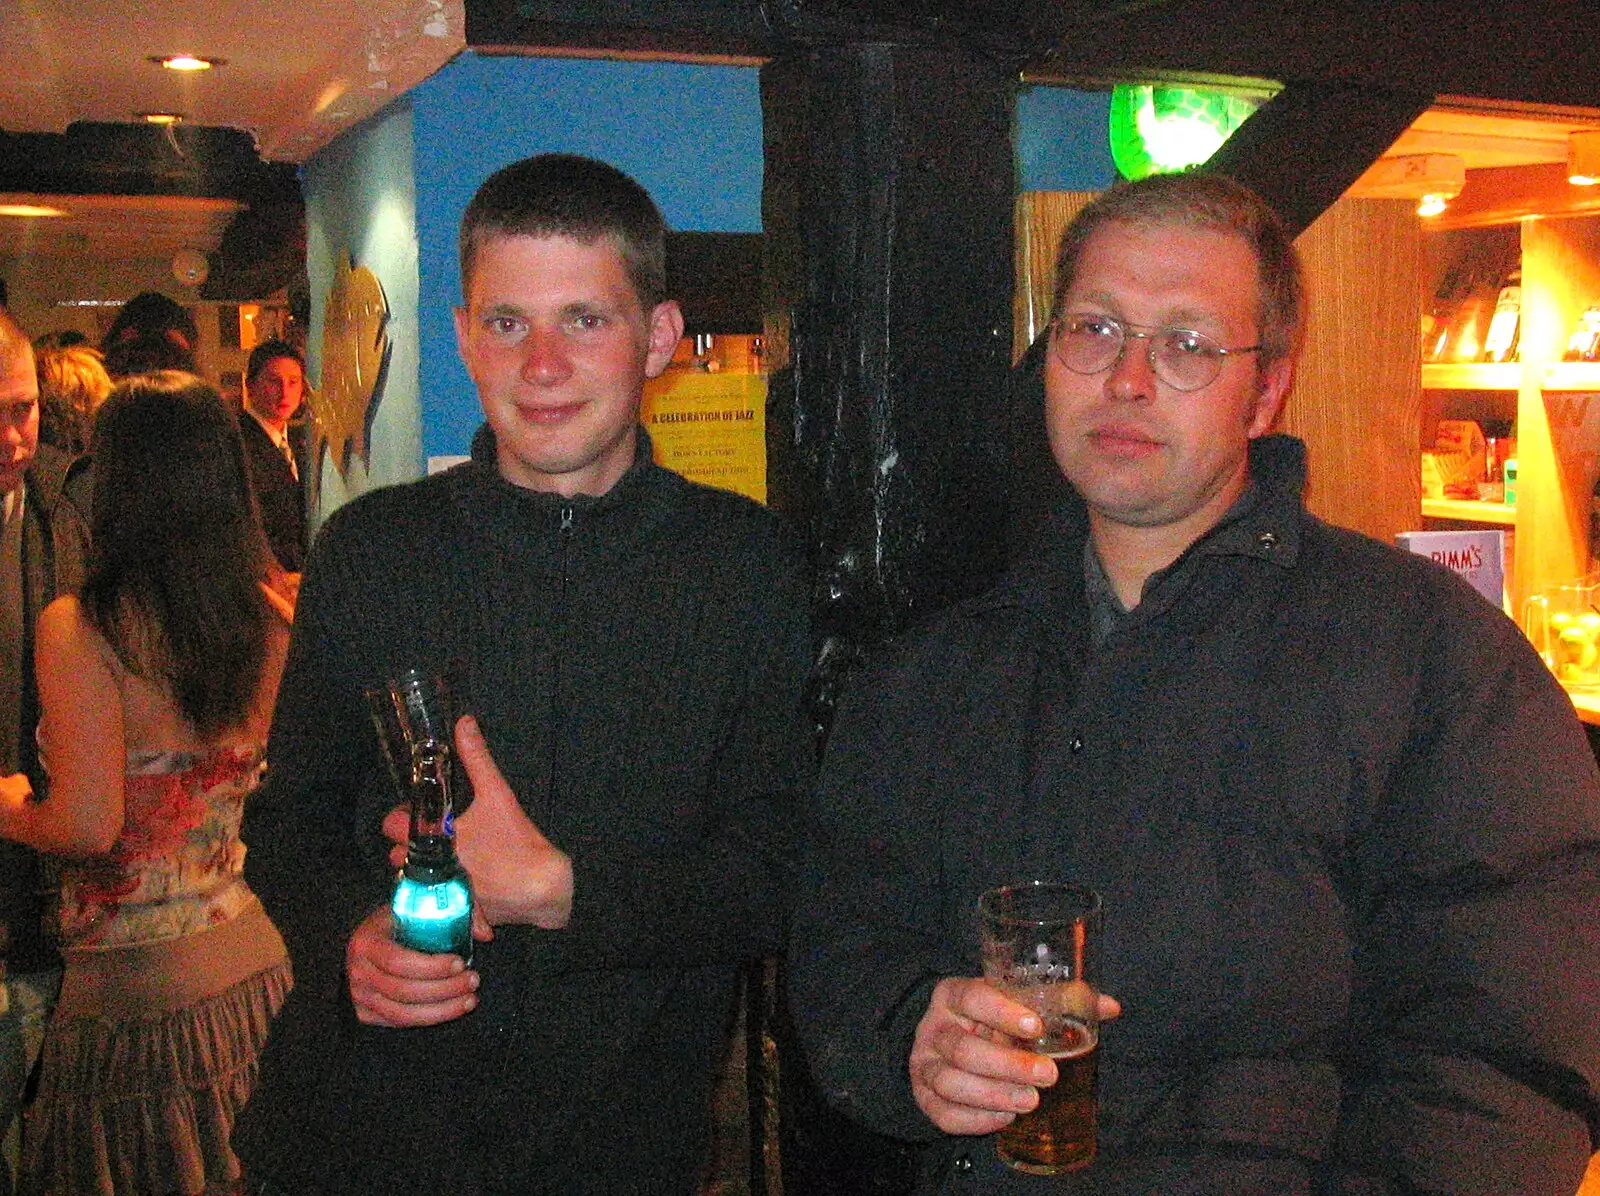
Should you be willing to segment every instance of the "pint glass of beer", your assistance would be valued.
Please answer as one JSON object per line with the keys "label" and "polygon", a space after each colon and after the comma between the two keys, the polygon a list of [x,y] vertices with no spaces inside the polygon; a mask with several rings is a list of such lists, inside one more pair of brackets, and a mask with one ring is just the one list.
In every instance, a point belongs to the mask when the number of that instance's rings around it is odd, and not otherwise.
{"label": "pint glass of beer", "polygon": [[1087,1166],[1095,1158],[1097,1121],[1096,1090],[1098,1030],[1096,995],[1092,985],[1092,944],[1098,928],[1101,898],[1088,888],[1065,883],[1029,882],[992,889],[981,895],[978,908],[985,980],[1041,1016],[1043,1036],[1021,1045],[1052,1058],[1058,1067],[1058,1081],[1040,1092],[1040,1102],[1033,1112],[1022,1114],[998,1133],[997,1153],[1010,1167],[1034,1174],[1059,1175]]}

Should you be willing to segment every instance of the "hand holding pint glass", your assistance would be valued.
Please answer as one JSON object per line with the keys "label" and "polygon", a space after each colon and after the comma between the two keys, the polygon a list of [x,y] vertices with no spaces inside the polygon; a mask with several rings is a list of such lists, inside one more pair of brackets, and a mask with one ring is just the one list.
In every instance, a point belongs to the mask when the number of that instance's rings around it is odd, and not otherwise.
{"label": "hand holding pint glass", "polygon": [[1053,1059],[1059,1072],[1056,1084],[1040,1090],[1039,1104],[999,1131],[996,1150],[1009,1166],[1032,1174],[1059,1175],[1088,1165],[1095,1158],[1097,1125],[1096,1084],[1099,1025],[1099,1001],[1089,979],[1093,938],[1097,932],[1101,901],[1094,891],[1068,883],[1028,882],[985,891],[978,902],[985,982],[1038,1014],[1044,1031],[1037,1040],[1017,1044]]}

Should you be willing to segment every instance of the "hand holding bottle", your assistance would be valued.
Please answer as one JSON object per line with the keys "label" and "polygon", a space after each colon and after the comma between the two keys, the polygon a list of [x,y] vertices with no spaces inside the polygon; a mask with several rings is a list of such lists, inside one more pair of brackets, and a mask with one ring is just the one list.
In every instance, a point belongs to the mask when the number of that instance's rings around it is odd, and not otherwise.
{"label": "hand holding bottle", "polygon": [[452,953],[423,953],[396,944],[392,934],[392,915],[387,906],[376,910],[355,929],[346,947],[346,983],[358,1020],[365,1024],[398,1028],[435,1025],[463,1016],[477,1006],[478,973],[469,969],[461,957]]}

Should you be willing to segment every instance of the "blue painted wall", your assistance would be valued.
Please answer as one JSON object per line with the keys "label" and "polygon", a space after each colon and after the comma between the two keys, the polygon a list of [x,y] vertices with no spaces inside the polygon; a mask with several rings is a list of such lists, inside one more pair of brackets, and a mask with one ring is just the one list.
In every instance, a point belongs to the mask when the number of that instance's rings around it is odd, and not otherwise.
{"label": "blue painted wall", "polygon": [[[459,302],[456,229],[463,209],[482,180],[506,163],[540,152],[576,152],[607,160],[636,177],[656,197],[671,228],[686,231],[758,232],[761,228],[762,128],[757,68],[479,56],[468,51],[364,125],[346,133],[308,162],[304,172],[313,306],[311,369],[316,377],[321,316],[336,252],[343,247],[379,274],[391,307],[393,357],[374,428],[371,478],[354,478],[348,492],[419,475],[426,457],[464,453],[482,417],[476,396],[456,353],[450,308]],[[1019,95],[1015,134],[1022,189],[1100,189],[1115,179],[1106,138],[1108,94],[1032,86]],[[336,475],[324,477],[324,512],[344,499],[346,491]]]}
{"label": "blue painted wall", "polygon": [[456,351],[450,308],[459,302],[457,232],[460,216],[478,185],[498,167],[540,152],[575,152],[602,159],[629,173],[651,192],[671,228],[681,231],[760,232],[762,156],[759,80],[756,68],[482,56],[465,53],[409,94],[415,115],[420,286],[421,387],[425,397],[421,438],[426,455],[465,453],[482,411]]}
{"label": "blue painted wall", "polygon": [[348,251],[353,265],[369,267],[381,282],[390,314],[387,329],[391,350],[386,373],[372,416],[371,456],[365,468],[352,452],[348,478],[341,477],[330,459],[322,464],[318,513],[324,516],[350,497],[378,485],[413,479],[421,472],[421,405],[418,381],[418,267],[411,108],[403,99],[342,136],[306,163],[301,177],[307,212],[307,267],[312,301],[308,341],[308,368],[314,384],[320,382],[326,303],[339,256]]}
{"label": "blue painted wall", "polygon": [[1118,178],[1110,150],[1108,133],[1110,104],[1110,92],[1088,92],[1058,87],[1033,86],[1023,89],[1018,98],[1015,122],[1015,142],[1020,190],[1103,190]]}

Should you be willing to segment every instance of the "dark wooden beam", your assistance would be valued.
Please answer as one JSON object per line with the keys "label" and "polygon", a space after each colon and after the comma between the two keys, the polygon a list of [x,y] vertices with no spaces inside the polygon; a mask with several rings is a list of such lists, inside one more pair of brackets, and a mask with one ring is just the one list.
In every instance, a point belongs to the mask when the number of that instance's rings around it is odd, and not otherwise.
{"label": "dark wooden beam", "polygon": [[205,299],[241,301],[263,298],[305,276],[305,214],[295,166],[261,161],[250,135],[238,129],[184,124],[169,129],[148,124],[77,122],[61,134],[0,134],[0,191],[58,195],[177,196],[236,200],[245,206],[228,226],[200,293]]}
{"label": "dark wooden beam", "polygon": [[763,235],[713,232],[669,232],[667,239],[667,292],[679,302],[685,316],[685,334],[760,334],[763,330],[762,289]]}
{"label": "dark wooden beam", "polygon": [[0,132],[0,191],[93,195],[174,195],[248,200],[250,196],[271,195],[300,198],[296,170],[292,165],[263,163],[249,134],[237,129],[183,124],[169,128],[140,123],[76,122],[62,134]]}
{"label": "dark wooden beam", "polygon": [[1600,103],[1594,63],[1595,15],[1593,7],[1564,0],[1521,0],[1517,3],[1465,4],[1457,0],[1196,0],[1112,4],[1100,13],[1084,14],[1080,0],[1063,0],[1048,51],[1036,65],[1062,75],[1107,78],[1192,72],[1282,80],[1324,80],[1417,93],[1591,107]]}
{"label": "dark wooden beam", "polygon": [[1204,166],[1205,171],[1228,175],[1251,187],[1273,205],[1294,235],[1298,235],[1349,188],[1432,102],[1432,96],[1339,81],[1291,83],[1254,113]]}

